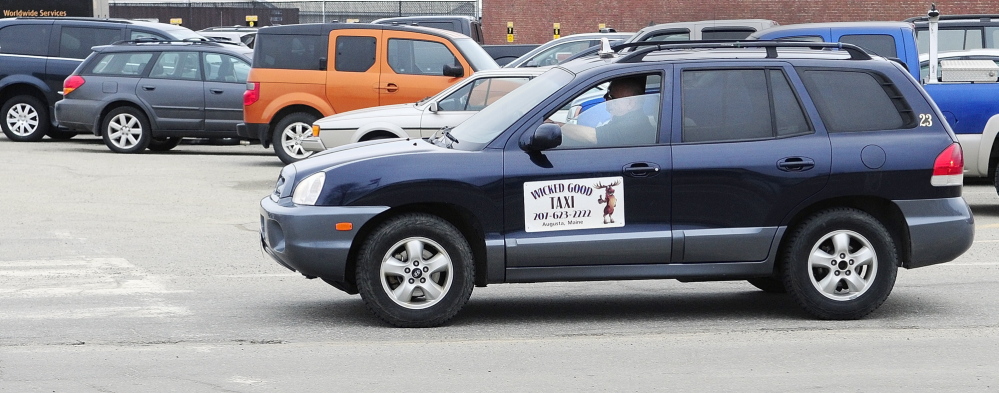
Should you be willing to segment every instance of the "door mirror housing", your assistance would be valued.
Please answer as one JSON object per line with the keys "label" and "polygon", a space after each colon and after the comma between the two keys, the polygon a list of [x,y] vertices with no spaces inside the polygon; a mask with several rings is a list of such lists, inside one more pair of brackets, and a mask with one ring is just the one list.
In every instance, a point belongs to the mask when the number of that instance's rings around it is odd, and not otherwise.
{"label": "door mirror housing", "polygon": [[464,72],[463,67],[459,65],[453,66],[445,64],[442,71],[443,75],[446,76],[458,78],[464,76]]}
{"label": "door mirror housing", "polygon": [[433,113],[437,113],[439,110],[438,102],[436,101],[431,101],[429,104],[428,110]]}
{"label": "door mirror housing", "polygon": [[551,149],[560,146],[562,142],[562,134],[560,126],[550,123],[544,123],[532,132],[525,132],[521,137],[519,141],[519,145],[521,149],[530,152],[536,152]]}

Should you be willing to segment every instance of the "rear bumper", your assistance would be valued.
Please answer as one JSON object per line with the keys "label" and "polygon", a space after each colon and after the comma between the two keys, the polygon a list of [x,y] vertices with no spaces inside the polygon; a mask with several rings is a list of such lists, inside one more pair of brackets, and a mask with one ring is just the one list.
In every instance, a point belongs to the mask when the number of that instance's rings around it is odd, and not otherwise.
{"label": "rear bumper", "polygon": [[893,202],[901,209],[908,226],[911,244],[911,259],[904,267],[911,269],[950,261],[955,259],[970,248],[974,239],[974,219],[969,206],[963,197],[920,200],[898,200]]}
{"label": "rear bumper", "polygon": [[269,124],[263,123],[239,123],[236,127],[236,132],[239,137],[248,139],[257,140],[262,142],[270,140],[268,133],[269,129]]}
{"label": "rear bumper", "polygon": [[95,114],[99,113],[99,101],[83,100],[67,100],[63,99],[55,103],[53,113],[55,122],[58,126],[72,131],[85,132],[94,132],[96,135]]}

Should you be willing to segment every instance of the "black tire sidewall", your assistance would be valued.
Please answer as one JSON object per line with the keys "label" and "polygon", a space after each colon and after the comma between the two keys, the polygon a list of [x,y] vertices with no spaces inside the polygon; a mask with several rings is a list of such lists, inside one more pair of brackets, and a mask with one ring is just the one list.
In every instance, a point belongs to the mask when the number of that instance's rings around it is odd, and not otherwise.
{"label": "black tire sidewall", "polygon": [[[472,254],[468,243],[457,228],[441,218],[427,214],[414,213],[396,217],[379,226],[365,241],[358,255],[356,274],[358,290],[368,309],[381,319],[395,326],[402,327],[430,327],[442,325],[458,313],[470,297],[474,283],[474,267]],[[424,309],[409,309],[396,304],[383,289],[380,274],[381,260],[389,249],[399,241],[411,237],[422,237],[430,239],[441,245],[451,258],[453,279],[451,287],[441,300],[432,306]]]}
{"label": "black tire sidewall", "polygon": [[[291,125],[295,123],[304,123],[311,127],[313,123],[317,120],[316,116],[306,113],[299,112],[288,115],[283,118],[276,125],[272,135],[272,142],[273,148],[276,154],[284,164],[291,164],[305,158],[297,158],[290,155],[285,149],[282,141],[284,130]],[[309,154],[306,158],[312,154]]]}
{"label": "black tire sidewall", "polygon": [[[40,141],[48,132],[51,126],[48,108],[42,101],[35,97],[30,95],[18,95],[6,101],[0,110],[0,116],[2,116],[2,131],[11,141],[26,142],[33,142]],[[8,126],[6,120],[7,114],[10,109],[17,104],[26,104],[32,107],[38,115],[38,125],[34,132],[26,136],[16,135]]]}
{"label": "black tire sidewall", "polygon": [[[147,117],[141,110],[131,107],[121,107],[113,110],[106,115],[101,123],[102,138],[108,148],[117,153],[140,153],[144,151],[149,144],[152,138],[150,124]],[[110,137],[109,122],[116,116],[124,113],[129,114],[135,117],[139,122],[142,128],[142,132],[137,143],[130,148],[124,149],[117,146],[111,142]]]}
{"label": "black tire sidewall", "polygon": [[[796,229],[782,255],[782,269],[784,285],[801,307],[811,314],[822,319],[858,319],[877,309],[887,298],[893,288],[897,273],[898,256],[895,244],[887,229],[873,216],[857,209],[841,208],[828,210],[817,214],[804,222]],[[840,301],[827,298],[810,282],[808,259],[813,246],[824,236],[838,230],[848,230],[856,232],[866,238],[873,246],[877,259],[877,272],[872,284],[861,296],[855,299]]]}

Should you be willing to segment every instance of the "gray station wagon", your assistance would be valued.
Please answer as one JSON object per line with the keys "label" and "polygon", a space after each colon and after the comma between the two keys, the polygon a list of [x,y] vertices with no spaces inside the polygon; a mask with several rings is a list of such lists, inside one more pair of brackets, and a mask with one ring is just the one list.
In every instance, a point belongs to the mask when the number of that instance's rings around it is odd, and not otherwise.
{"label": "gray station wagon", "polygon": [[247,47],[213,42],[128,41],[99,47],[64,81],[64,99],[55,104],[55,115],[59,125],[71,130],[90,132],[101,137],[112,151],[120,153],[138,153],[146,149],[162,151],[173,149],[183,137],[216,138],[236,138],[236,124],[242,121],[242,98],[250,66],[252,50]]}

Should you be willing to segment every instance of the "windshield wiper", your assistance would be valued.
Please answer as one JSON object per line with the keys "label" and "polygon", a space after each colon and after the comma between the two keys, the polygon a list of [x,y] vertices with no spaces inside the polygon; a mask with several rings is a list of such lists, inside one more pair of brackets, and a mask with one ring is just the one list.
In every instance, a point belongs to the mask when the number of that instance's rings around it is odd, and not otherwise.
{"label": "windshield wiper", "polygon": [[459,143],[459,140],[452,135],[451,136],[450,130],[454,128],[449,126],[448,127],[444,127],[442,130],[442,134],[454,143]]}

